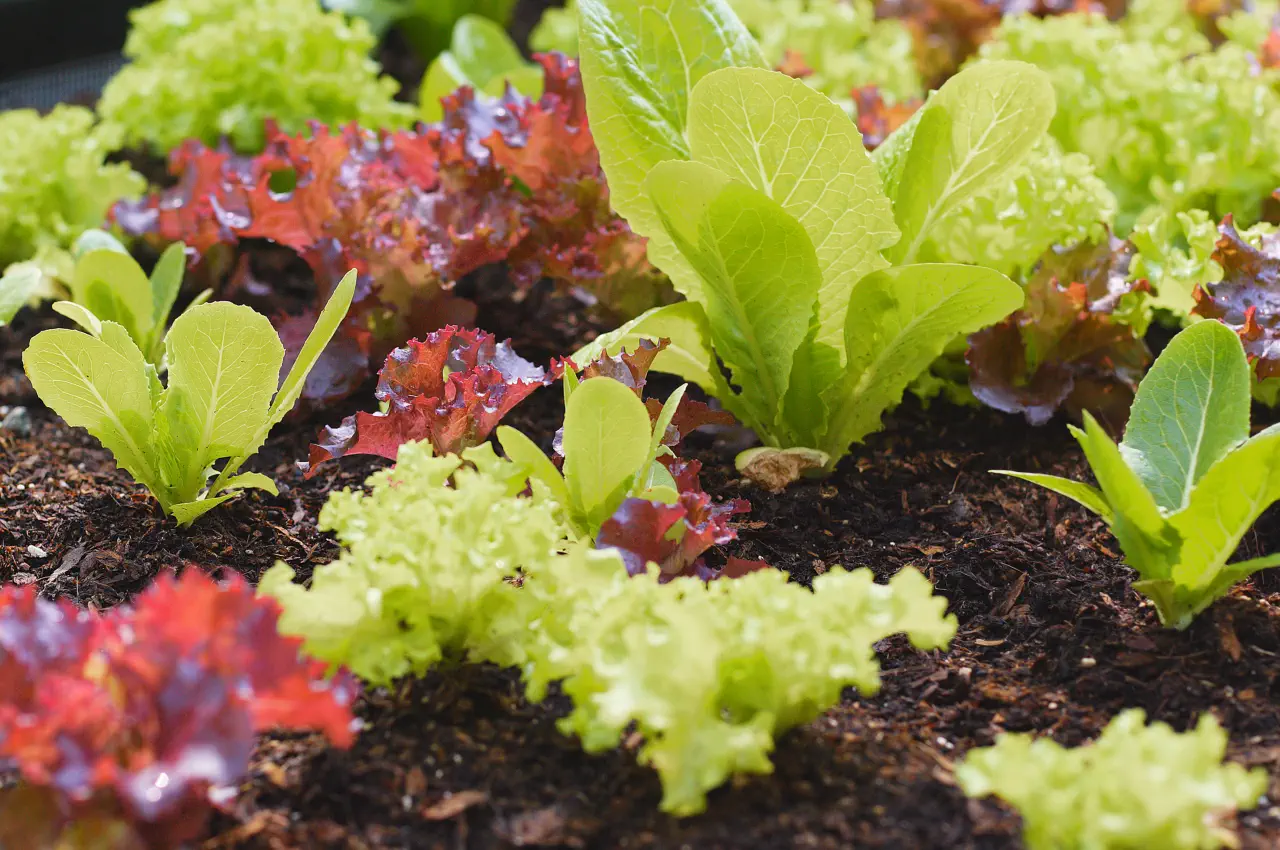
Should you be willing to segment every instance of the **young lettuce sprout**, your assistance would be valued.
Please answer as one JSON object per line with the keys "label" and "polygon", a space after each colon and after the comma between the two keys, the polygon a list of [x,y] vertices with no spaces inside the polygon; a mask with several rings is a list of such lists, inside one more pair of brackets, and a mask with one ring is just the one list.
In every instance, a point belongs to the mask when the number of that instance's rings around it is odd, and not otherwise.
{"label": "young lettuce sprout", "polygon": [[1196,615],[1256,571],[1280,564],[1280,553],[1228,565],[1245,532],[1269,505],[1280,499],[1280,426],[1272,426],[1249,439],[1250,368],[1239,338],[1230,329],[1215,321],[1203,321],[1179,333],[1156,361],[1138,389],[1123,441],[1117,446],[1090,413],[1084,415],[1084,429],[1068,426],[1081,445],[1100,486],[1094,486],[1048,474],[995,471],[1029,481],[1076,501],[1106,521],[1141,580],[1133,586],[1152,600],[1163,625],[1185,629]]}
{"label": "young lettuce sprout", "polygon": [[[279,380],[285,350],[269,320],[247,307],[221,302],[196,306],[178,318],[163,339],[168,382],[161,384],[159,372],[126,326],[77,306],[72,312],[84,331],[53,329],[37,334],[23,355],[24,368],[41,400],[73,427],[84,427],[114,455],[117,463],[151,492],[164,510],[185,526],[246,487],[276,492],[274,481],[259,473],[238,473],[241,465],[263,445],[269,432],[295,405],[307,376],[347,312],[357,279],[354,270],[337,287],[282,384]],[[148,334],[155,333],[151,312],[134,313],[114,299],[104,297],[117,318],[146,316]],[[213,464],[225,458],[227,462],[218,471]]]}
{"label": "young lettuce sprout", "polygon": [[[669,275],[688,302],[650,311],[601,340],[602,345],[661,335],[672,341],[654,367],[677,374],[715,396],[775,454],[799,450],[830,471],[849,447],[880,427],[880,418],[953,339],[999,321],[1023,303],[1022,291],[1002,273],[978,267],[927,262],[936,228],[982,190],[1004,180],[1042,138],[1054,113],[1053,90],[1045,74],[1025,63],[993,61],[956,75],[870,157],[855,126],[840,107],[802,82],[766,69],[751,36],[724,3],[710,0],[581,0],[582,67],[590,117],[615,209],[649,242],[649,259]],[[671,30],[653,38],[643,23],[648,15],[669,16]],[[740,459],[740,467],[761,460],[758,452]]]}
{"label": "young lettuce sprout", "polygon": [[1269,784],[1265,769],[1222,763],[1228,737],[1210,714],[1202,715],[1194,730],[1179,735],[1165,723],[1145,724],[1145,713],[1138,708],[1121,712],[1092,744],[1068,749],[1051,740],[1020,734],[1001,734],[994,746],[973,750],[955,770],[956,781],[969,797],[997,796],[1017,808],[1023,820],[1023,839],[1029,850],[1129,850],[1136,848],[1188,850],[1239,846],[1223,818],[1238,809],[1254,808]]}
{"label": "young lettuce sprout", "polygon": [[501,425],[497,430],[498,439],[507,456],[527,469],[529,477],[547,486],[552,497],[565,508],[573,532],[581,539],[595,539],[603,525],[627,499],[633,497],[671,505],[679,502],[679,488],[667,468],[657,459],[666,448],[661,443],[687,389],[683,385],[668,397],[655,423],[637,392],[619,381],[602,376],[579,382],[574,371],[564,372],[566,407],[563,431],[563,474],[532,440],[516,429]]}

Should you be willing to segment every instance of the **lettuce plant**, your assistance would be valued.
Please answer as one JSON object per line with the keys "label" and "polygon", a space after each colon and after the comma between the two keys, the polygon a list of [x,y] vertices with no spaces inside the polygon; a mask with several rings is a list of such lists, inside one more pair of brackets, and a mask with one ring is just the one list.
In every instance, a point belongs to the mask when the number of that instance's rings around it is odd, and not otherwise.
{"label": "lettuce plant", "polygon": [[318,443],[311,445],[307,477],[313,476],[322,462],[349,455],[376,455],[395,461],[401,444],[426,438],[440,454],[455,454],[485,441],[501,419],[533,391],[554,381],[564,367],[555,365],[547,371],[514,354],[508,341],[500,343],[489,333],[448,326],[391,352],[379,376],[376,398],[387,407],[385,411],[348,416],[338,428],[324,428]]}
{"label": "lettuce plant", "polygon": [[[974,67],[954,78],[868,158],[856,128],[837,105],[795,79],[762,69],[758,51],[742,24],[718,1],[673,5],[667,0],[581,0],[583,70],[589,112],[615,207],[649,243],[649,256],[691,303],[650,312],[615,332],[608,341],[662,334],[672,343],[654,365],[702,386],[773,449],[816,451],[828,469],[880,423],[880,417],[954,337],[983,327],[1011,313],[1023,300],[1019,287],[994,270],[959,265],[917,264],[938,226],[981,190],[1004,179],[1041,137],[1053,113],[1053,92],[1043,74],[1021,63],[993,63]],[[658,38],[638,37],[649,14],[667,14],[672,26]],[[729,367],[731,383],[721,377],[717,360]]]}
{"label": "lettuce plant", "polygon": [[502,96],[509,84],[518,92],[534,99],[542,95],[543,75],[541,66],[526,61],[503,27],[485,17],[469,14],[459,19],[453,31],[450,49],[436,57],[426,71],[419,90],[419,106],[422,120],[435,123],[445,117],[441,100],[464,85],[472,88],[476,93],[494,98]]}
{"label": "lettuce plant", "polygon": [[1153,206],[1174,212],[1194,208],[1208,209],[1216,218],[1233,211],[1248,223],[1257,220],[1264,200],[1280,180],[1280,71],[1258,62],[1252,47],[1230,41],[1214,49],[1200,32],[1187,4],[1157,0],[1133,0],[1126,16],[1114,23],[1099,13],[1077,13],[1043,20],[1027,14],[1007,18],[979,54],[985,58],[1029,61],[1045,70],[1052,80],[1060,108],[1050,131],[1065,151],[1084,153],[1119,200],[1118,225],[1123,234]]}
{"label": "lettuce plant", "polygon": [[1165,723],[1146,725],[1144,711],[1130,708],[1115,717],[1092,744],[1068,749],[1046,738],[1034,740],[1028,734],[1001,734],[994,746],[972,750],[954,771],[958,784],[969,797],[997,796],[1015,807],[1022,816],[1024,841],[1029,850],[1134,850],[1159,847],[1163,850],[1201,850],[1239,846],[1226,820],[1236,811],[1254,808],[1269,784],[1265,769],[1222,763],[1228,737],[1210,713],[1202,715],[1194,730],[1180,735]]}
{"label": "lettuce plant", "polygon": [[1046,252],[1026,281],[1027,304],[1007,319],[968,338],[969,388],[980,402],[1004,412],[1023,413],[1032,425],[1044,425],[1061,407],[1077,419],[1086,409],[1112,433],[1121,433],[1141,377],[1152,359],[1143,337],[1149,322],[1149,285],[1129,280],[1132,245],[1105,234],[1100,240]]}
{"label": "lettuce plant", "polygon": [[873,644],[892,634],[905,632],[917,649],[944,648],[956,631],[956,618],[945,615],[946,603],[915,568],[902,569],[887,585],[876,584],[870,570],[833,570],[815,579],[812,590],[788,581],[785,572],[761,569],[738,578],[707,583],[690,577],[661,584],[657,570],[629,578],[614,553],[573,550],[566,556],[543,562],[532,570],[519,591],[529,630],[522,634],[523,667],[531,700],[542,699],[549,683],[559,680],[574,709],[558,724],[565,733],[577,735],[588,753],[614,749],[634,728],[644,739],[638,759],[656,770],[663,785],[662,809],[678,816],[703,811],[706,793],[735,774],[770,773],[774,738],[784,730],[809,722],[838,702],[847,686],[874,695],[881,683]]}
{"label": "lettuce plant", "polygon": [[320,515],[320,528],[334,532],[345,551],[334,563],[316,567],[309,589],[293,584],[293,569],[279,563],[262,577],[259,592],[278,598],[283,606],[282,632],[304,637],[306,650],[317,658],[343,665],[374,684],[384,684],[409,673],[421,674],[440,661],[496,660],[508,653],[513,606],[511,579],[541,561],[553,559],[566,534],[560,508],[539,485],[530,497],[522,496],[528,477],[521,466],[498,458],[488,444],[457,455],[435,456],[428,442],[401,446],[396,466],[371,475],[367,492],[348,490],[331,495]]}
{"label": "lettuce plant", "polygon": [[85,230],[100,226],[114,203],[122,199],[138,197],[145,188],[145,181],[126,164],[105,164],[105,156],[119,146],[120,134],[117,128],[96,123],[92,111],[80,107],[59,105],[45,116],[28,109],[0,112],[0,145],[6,153],[0,160],[0,270],[16,262],[35,259],[43,266],[55,261],[55,254],[68,250]]}
{"label": "lettuce plant", "polygon": [[126,144],[148,143],[164,153],[192,137],[211,144],[226,136],[239,151],[256,152],[264,145],[267,118],[289,132],[301,132],[312,121],[335,124],[357,121],[371,127],[401,128],[412,121],[413,107],[393,101],[399,84],[384,75],[370,55],[376,41],[363,20],[348,21],[338,12],[325,12],[315,0],[160,0],[131,13],[132,27],[124,51],[131,62],[106,84],[97,108],[104,121],[121,129]]}
{"label": "lettuce plant", "polygon": [[[224,302],[198,305],[176,320],[164,338],[167,384],[162,385],[157,371],[122,324],[99,319],[87,310],[69,311],[84,330],[54,329],[37,334],[22,356],[25,370],[41,400],[73,427],[84,427],[114,455],[117,463],[152,493],[165,511],[185,526],[247,487],[276,492],[275,483],[261,473],[238,473],[240,466],[262,446],[270,430],[290,412],[300,395],[307,375],[346,314],[356,283],[352,272],[336,290],[281,384],[284,349],[269,320],[249,308]],[[225,458],[227,462],[218,471],[213,464]]]}
{"label": "lettuce plant", "polygon": [[928,253],[931,259],[989,267],[1015,278],[1030,271],[1044,253],[1054,247],[1103,242],[1116,213],[1117,201],[1103,181],[1097,177],[1089,159],[1081,153],[1064,154],[1055,139],[1045,136],[1013,174],[970,199],[962,208],[942,222],[930,242]]}
{"label": "lettuce plant", "polygon": [[632,497],[667,504],[677,504],[680,494],[679,486],[666,466],[659,459],[664,449],[663,440],[685,393],[683,385],[668,398],[655,422],[637,392],[620,381],[604,376],[589,378],[579,384],[572,372],[565,372],[566,402],[560,449],[564,459],[561,472],[525,434],[504,425],[497,429],[498,440],[509,458],[528,469],[530,479],[539,481],[566,510],[567,520],[576,537],[595,540],[603,524],[621,508],[625,500]]}
{"label": "lettuce plant", "polygon": [[193,568],[177,579],[162,576],[131,605],[102,614],[38,598],[35,586],[0,589],[0,765],[19,780],[0,791],[0,839],[6,847],[40,848],[177,847],[197,839],[217,799],[225,801],[246,774],[258,733],[277,727],[321,730],[339,747],[351,746],[356,725],[350,709],[357,693],[354,680],[346,672],[326,676],[326,665],[299,655],[300,640],[277,634],[278,605],[255,597],[252,588],[237,576],[221,586]]}
{"label": "lettuce plant", "polygon": [[1247,530],[1268,506],[1280,499],[1280,427],[1273,426],[1249,438],[1250,368],[1239,338],[1219,322],[1203,321],[1181,332],[1164,350],[1138,388],[1122,443],[1118,447],[1091,415],[1085,413],[1083,429],[1071,426],[1098,480],[1098,487],[1046,474],[1002,472],[1035,483],[1077,502],[1106,520],[1140,579],[1133,586],[1152,600],[1163,625],[1183,630],[1204,609],[1254,572],[1280,564],[1280,554],[1227,564]]}

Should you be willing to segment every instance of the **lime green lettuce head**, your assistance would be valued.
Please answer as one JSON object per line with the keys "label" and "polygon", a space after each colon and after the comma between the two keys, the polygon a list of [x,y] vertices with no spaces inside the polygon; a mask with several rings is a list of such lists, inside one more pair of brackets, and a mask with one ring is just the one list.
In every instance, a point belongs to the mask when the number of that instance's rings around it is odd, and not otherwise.
{"label": "lime green lettuce head", "polygon": [[406,127],[413,118],[413,107],[393,101],[399,84],[384,75],[370,54],[376,42],[365,21],[322,10],[315,0],[161,0],[132,13],[133,27],[124,51],[131,62],[106,85],[98,108],[104,119],[120,126],[128,144],[148,143],[165,152],[191,137],[212,144],[225,136],[243,153],[260,150],[264,142],[264,121],[274,119],[286,132],[301,132],[310,120],[332,125],[355,121],[372,128]]}
{"label": "lime green lettuce head", "polygon": [[337,561],[316,568],[309,589],[293,583],[293,570],[281,563],[264,575],[259,592],[276,597],[285,608],[280,623],[281,632],[303,637],[308,654],[344,666],[377,685],[410,673],[422,673],[443,659],[501,660],[507,657],[514,601],[511,578],[553,558],[565,535],[559,507],[549,499],[520,496],[526,480],[521,467],[496,457],[488,444],[465,453],[476,467],[455,456],[434,457],[429,442],[403,445],[395,468],[373,474],[367,492],[349,490],[333,494],[320,515],[320,528],[334,531],[344,551]]}
{"label": "lime green lettuce head", "polygon": [[[981,51],[981,58],[1017,59],[1037,65],[1051,76],[1059,107],[1050,131],[1066,152],[1084,153],[1119,200],[1118,229],[1124,234],[1147,209],[1156,206],[1175,211],[1201,206],[1217,216],[1233,211],[1245,225],[1257,219],[1261,205],[1280,180],[1280,71],[1260,68],[1250,49],[1230,41],[1213,50],[1182,3],[1140,0],[1118,24],[1100,15],[1074,14],[1043,20],[1027,15],[1008,18]],[[1232,29],[1246,37],[1251,31],[1238,16]]]}
{"label": "lime green lettuce head", "polygon": [[145,189],[145,181],[126,164],[105,164],[105,156],[119,146],[120,136],[113,128],[95,124],[93,112],[80,107],[60,105],[43,117],[34,110],[16,110],[0,113],[0,147],[5,151],[0,161],[0,271],[9,264],[33,258],[44,259],[57,252],[68,250],[84,231],[101,225],[113,203],[122,198],[136,198]]}
{"label": "lime green lettuce head", "polygon": [[1239,845],[1223,821],[1237,809],[1252,809],[1268,786],[1266,770],[1222,763],[1228,736],[1209,713],[1202,716],[1194,730],[1179,734],[1165,723],[1146,724],[1143,710],[1133,709],[1120,713],[1093,743],[1067,750],[1050,739],[1033,740],[1028,734],[1002,734],[994,746],[973,750],[955,770],[957,783],[971,797],[994,795],[1013,805],[1022,816],[1024,841],[1029,850],[1058,850],[1062,848],[1197,850]]}

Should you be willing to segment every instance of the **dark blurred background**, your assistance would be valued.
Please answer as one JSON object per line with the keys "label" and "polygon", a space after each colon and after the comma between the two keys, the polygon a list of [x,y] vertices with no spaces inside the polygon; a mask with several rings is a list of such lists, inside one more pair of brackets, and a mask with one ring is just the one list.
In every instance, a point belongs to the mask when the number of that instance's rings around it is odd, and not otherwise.
{"label": "dark blurred background", "polygon": [[144,2],[127,0],[0,0],[0,33],[4,34],[5,49],[0,52],[0,109],[27,107],[46,109],[63,100],[88,102],[112,73],[123,63],[120,54],[127,29],[127,11]]}

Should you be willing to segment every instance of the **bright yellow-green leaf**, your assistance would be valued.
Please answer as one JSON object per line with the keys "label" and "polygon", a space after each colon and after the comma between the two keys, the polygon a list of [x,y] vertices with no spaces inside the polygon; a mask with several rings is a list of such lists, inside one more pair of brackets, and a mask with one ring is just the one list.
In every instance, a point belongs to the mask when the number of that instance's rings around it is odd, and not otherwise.
{"label": "bright yellow-green leaf", "polygon": [[753,68],[731,68],[712,72],[694,87],[689,109],[688,137],[692,158],[766,194],[803,226],[815,248],[823,280],[818,299],[818,341],[843,352],[843,326],[850,292],[861,277],[887,265],[879,253],[899,239],[892,209],[858,131],[843,109],[802,81],[776,72]]}
{"label": "bright yellow-green leaf", "polygon": [[479,15],[469,14],[460,18],[454,27],[450,49],[437,56],[428,69],[420,86],[419,99],[422,120],[435,123],[443,118],[441,99],[465,85],[491,96],[501,95],[508,80],[520,94],[535,98],[541,96],[543,80],[541,67],[525,61],[503,26]]}
{"label": "bright yellow-green leaf", "polygon": [[[153,420],[152,403],[145,362],[139,350],[128,351],[79,331],[56,329],[42,332],[33,339],[23,355],[24,368],[41,400],[73,427],[83,427],[115,455],[117,463],[141,482],[153,486],[157,478],[149,456],[149,442]],[[128,336],[122,327],[114,325],[119,336]]]}
{"label": "bright yellow-green leaf", "polygon": [[923,264],[879,270],[863,279],[855,288],[849,303],[844,330],[849,372],[828,397],[832,418],[821,448],[836,462],[847,453],[849,446],[879,428],[882,414],[900,401],[907,386],[937,358],[952,339],[995,323],[1022,305],[1024,298],[1021,288],[997,271],[977,267],[945,264]]}
{"label": "bright yellow-green leaf", "polygon": [[645,462],[651,434],[650,417],[644,404],[630,388],[610,378],[598,377],[584,381],[573,393],[566,408],[563,431],[564,477],[570,495],[572,511],[585,522],[592,536],[621,502]]}
{"label": "bright yellow-green leaf", "polygon": [[690,95],[694,86],[711,71],[727,67],[767,67],[758,47],[725,0],[583,0],[579,4],[581,66],[591,128],[609,184],[612,207],[641,235],[649,238],[649,260],[669,275],[676,287],[687,295],[697,292],[700,282],[663,231],[662,225],[643,185],[654,165],[669,160],[688,160],[690,155],[685,136]]}
{"label": "bright yellow-green leaf", "polygon": [[915,261],[933,226],[973,196],[1005,176],[1023,160],[1047,130],[1055,111],[1054,89],[1047,75],[1033,66],[1022,62],[1002,61],[976,64],[955,75],[929,99],[910,139],[910,150],[901,166],[892,165],[897,182],[893,202],[897,223],[903,239],[885,254],[890,261],[898,265]]}
{"label": "bright yellow-green leaf", "polygon": [[671,161],[655,167],[646,183],[667,233],[702,280],[700,301],[707,316],[715,350],[731,371],[742,395],[722,397],[725,405],[772,444],[777,439],[778,421],[791,375],[794,356],[808,332],[822,278],[813,245],[803,227],[768,196],[701,163]]}
{"label": "bright yellow-green leaf", "polygon": [[0,279],[0,328],[9,323],[20,309],[28,303],[36,293],[42,282],[42,274],[39,266],[33,263],[15,263],[8,267]]}
{"label": "bright yellow-green leaf", "polygon": [[1172,339],[1140,384],[1120,449],[1128,466],[1134,470],[1163,510],[1173,512],[1185,507],[1196,484],[1219,460],[1248,437],[1250,416],[1250,369],[1241,342],[1234,332],[1219,322],[1205,321],[1189,328]]}
{"label": "bright yellow-green leaf", "polygon": [[70,286],[74,301],[88,309],[100,320],[116,322],[125,328],[141,348],[148,345],[154,323],[154,303],[151,284],[143,270],[131,256],[108,249],[97,249],[84,254],[76,261],[74,273]]}
{"label": "bright yellow-green leaf", "polygon": [[640,340],[656,341],[664,338],[669,340],[667,347],[657,355],[651,367],[655,371],[668,372],[697,385],[711,395],[722,398],[731,394],[717,366],[707,318],[700,304],[692,301],[682,301],[674,304],[654,308],[614,330],[599,336],[591,343],[574,353],[571,358],[576,363],[591,363],[607,350],[609,354],[616,355],[624,348],[630,350]]}
{"label": "bright yellow-green leaf", "polygon": [[202,489],[206,468],[216,460],[248,453],[260,431],[277,385],[285,351],[269,320],[249,308],[220,301],[188,312],[176,320],[165,341],[169,372],[161,412],[169,457],[184,461],[170,472],[172,484],[187,491]]}

